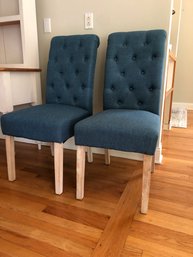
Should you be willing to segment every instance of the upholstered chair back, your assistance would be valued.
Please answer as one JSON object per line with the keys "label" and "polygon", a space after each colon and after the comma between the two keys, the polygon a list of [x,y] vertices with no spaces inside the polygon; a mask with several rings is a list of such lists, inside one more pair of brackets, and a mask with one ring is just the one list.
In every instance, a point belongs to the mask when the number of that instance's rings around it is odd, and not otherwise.
{"label": "upholstered chair back", "polygon": [[166,33],[162,30],[152,30],[150,31],[122,32],[110,34],[108,42],[108,49],[106,59],[106,72],[104,94],[104,109],[128,109],[143,110],[158,114],[159,114],[162,79],[162,73],[164,57],[164,52]]}
{"label": "upholstered chair back", "polygon": [[99,45],[99,38],[95,35],[74,35],[72,36],[58,36],[53,38],[51,42],[47,72],[46,102],[47,103],[55,103],[68,105],[82,108],[92,113],[92,99],[93,89],[94,71],[96,59],[97,49]]}

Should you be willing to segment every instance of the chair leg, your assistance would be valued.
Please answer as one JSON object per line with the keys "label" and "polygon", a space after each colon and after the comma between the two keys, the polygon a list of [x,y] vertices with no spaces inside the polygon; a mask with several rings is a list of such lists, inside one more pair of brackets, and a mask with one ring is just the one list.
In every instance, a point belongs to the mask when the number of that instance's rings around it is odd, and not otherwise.
{"label": "chair leg", "polygon": [[93,155],[91,147],[87,147],[87,159],[89,163],[92,163],[93,161]]}
{"label": "chair leg", "polygon": [[155,171],[155,154],[152,158],[152,166],[151,173],[154,173]]}
{"label": "chair leg", "polygon": [[55,193],[60,195],[61,194],[63,193],[63,143],[54,143],[54,156],[55,174]]}
{"label": "chair leg", "polygon": [[143,166],[143,171],[142,188],[142,194],[141,209],[141,213],[146,214],[148,210],[149,195],[150,187],[151,172],[152,168],[152,160],[153,156],[148,155],[144,155]]}
{"label": "chair leg", "polygon": [[105,163],[106,165],[110,165],[110,154],[108,149],[105,149]]}
{"label": "chair leg", "polygon": [[77,155],[76,172],[76,199],[78,199],[80,200],[84,198],[84,189],[85,171],[85,147],[83,146],[77,146]]}
{"label": "chair leg", "polygon": [[8,179],[9,181],[13,181],[16,180],[15,162],[15,150],[14,141],[14,137],[10,136],[6,136],[5,138],[6,148],[7,163],[8,173]]}
{"label": "chair leg", "polygon": [[53,144],[51,141],[50,146],[51,155],[54,156],[54,142]]}

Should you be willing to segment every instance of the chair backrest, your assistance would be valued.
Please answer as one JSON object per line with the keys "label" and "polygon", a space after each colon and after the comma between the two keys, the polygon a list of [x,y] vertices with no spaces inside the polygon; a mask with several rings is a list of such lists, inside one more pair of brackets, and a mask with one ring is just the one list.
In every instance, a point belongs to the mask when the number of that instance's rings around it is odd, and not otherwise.
{"label": "chair backrest", "polygon": [[95,66],[96,61],[97,49],[99,45],[99,40],[98,36],[94,35],[74,35],[70,36],[57,36],[52,39],[50,49],[47,72],[46,99],[46,104],[55,103],[69,105],[73,106],[80,107],[87,110],[92,114],[92,104],[93,86]]}
{"label": "chair backrest", "polygon": [[104,99],[104,109],[126,109],[145,110],[159,115],[163,71],[166,34],[165,30],[151,30],[149,31],[119,32],[109,35],[106,59],[105,76]]}

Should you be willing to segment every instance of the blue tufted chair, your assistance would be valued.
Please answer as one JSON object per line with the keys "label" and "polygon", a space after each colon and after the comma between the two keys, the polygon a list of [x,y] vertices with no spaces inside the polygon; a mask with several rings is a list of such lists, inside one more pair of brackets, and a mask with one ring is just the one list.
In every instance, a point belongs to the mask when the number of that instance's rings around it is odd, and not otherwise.
{"label": "blue tufted chair", "polygon": [[108,39],[108,45],[106,57],[104,97],[104,111],[81,121],[76,124],[75,129],[75,142],[77,146],[77,190],[76,195],[77,199],[82,199],[84,195],[85,146],[94,147],[140,153],[144,154],[143,171],[142,196],[141,212],[146,214],[148,207],[150,181],[150,173],[153,167],[153,160],[160,129],[160,98],[162,91],[162,79],[166,33],[162,30],[154,30],[150,31],[123,32],[111,34]]}
{"label": "blue tufted chair", "polygon": [[76,122],[91,115],[92,111],[93,82],[97,51],[99,44],[99,38],[95,35],[73,35],[71,36],[58,36],[53,38],[51,42],[47,72],[46,100],[46,104],[35,106],[6,114],[1,117],[1,125],[3,133],[6,135],[6,145],[8,172],[8,177],[11,182],[16,179],[15,167],[14,144],[14,136],[19,137],[48,142],[54,142],[55,183],[55,193],[60,195],[63,191],[63,143],[68,139],[74,135],[74,126]]}

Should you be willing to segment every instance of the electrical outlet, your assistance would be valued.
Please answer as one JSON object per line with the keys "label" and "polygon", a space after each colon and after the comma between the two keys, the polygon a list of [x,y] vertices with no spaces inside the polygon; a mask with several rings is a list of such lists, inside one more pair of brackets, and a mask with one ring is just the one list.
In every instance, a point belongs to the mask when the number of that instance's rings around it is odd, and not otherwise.
{"label": "electrical outlet", "polygon": [[93,29],[94,25],[93,27],[93,13],[92,12],[89,12],[85,13],[85,29]]}

